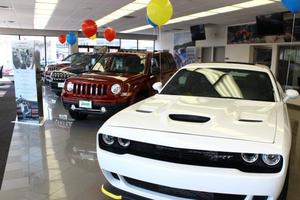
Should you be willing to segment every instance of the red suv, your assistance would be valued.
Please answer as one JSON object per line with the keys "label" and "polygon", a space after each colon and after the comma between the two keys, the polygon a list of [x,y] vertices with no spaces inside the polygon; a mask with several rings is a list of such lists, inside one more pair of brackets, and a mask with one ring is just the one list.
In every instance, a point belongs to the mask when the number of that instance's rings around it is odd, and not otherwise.
{"label": "red suv", "polygon": [[134,103],[153,95],[155,92],[152,88],[152,84],[159,81],[166,82],[173,74],[177,69],[173,56],[167,52],[133,52],[120,52],[116,53],[107,53],[93,66],[90,72],[79,76],[70,78],[65,81],[64,89],[62,95],[62,99],[64,106],[69,112],[72,118],[80,120],[86,118],[90,114],[106,114],[111,115]]}

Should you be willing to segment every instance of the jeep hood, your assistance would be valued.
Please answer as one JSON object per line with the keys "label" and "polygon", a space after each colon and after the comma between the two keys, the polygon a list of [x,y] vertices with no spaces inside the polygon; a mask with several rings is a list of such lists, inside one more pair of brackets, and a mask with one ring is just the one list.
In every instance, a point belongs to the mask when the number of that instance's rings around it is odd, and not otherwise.
{"label": "jeep hood", "polygon": [[274,102],[266,102],[242,100],[214,98],[194,97],[183,96],[157,95],[132,106],[118,113],[109,120],[108,126],[113,126],[131,128],[144,129],[163,132],[171,132],[175,134],[183,134],[239,140],[267,143],[273,143],[276,134],[277,114],[281,104]]}
{"label": "jeep hood", "polygon": [[80,78],[81,79],[87,79],[101,81],[111,81],[115,80],[123,82],[129,81],[140,78],[140,77],[144,75],[142,74],[121,73],[116,73],[105,72],[101,73],[86,73],[81,75]]}

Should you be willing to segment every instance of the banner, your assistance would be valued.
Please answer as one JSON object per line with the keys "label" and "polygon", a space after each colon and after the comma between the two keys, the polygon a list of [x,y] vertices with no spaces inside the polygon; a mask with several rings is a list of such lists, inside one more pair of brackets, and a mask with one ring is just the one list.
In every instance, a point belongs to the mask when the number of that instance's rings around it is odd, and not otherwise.
{"label": "banner", "polygon": [[178,68],[179,68],[191,63],[196,62],[196,58],[195,51],[196,53],[195,45],[195,41],[192,41],[192,37],[190,32],[179,32],[174,34],[174,57]]}
{"label": "banner", "polygon": [[34,41],[18,41],[13,44],[12,51],[13,62],[14,68],[14,72],[15,90],[17,110],[17,116],[18,122],[33,123],[39,123],[38,100],[37,94],[36,73],[36,67],[34,63],[34,52],[35,54],[34,45]]}

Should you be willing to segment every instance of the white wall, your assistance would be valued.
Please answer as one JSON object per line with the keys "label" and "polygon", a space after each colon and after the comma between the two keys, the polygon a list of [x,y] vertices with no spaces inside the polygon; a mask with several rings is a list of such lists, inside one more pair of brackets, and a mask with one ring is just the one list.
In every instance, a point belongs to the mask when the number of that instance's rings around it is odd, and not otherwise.
{"label": "white wall", "polygon": [[158,35],[158,40],[155,41],[155,50],[166,50],[173,54],[174,44],[174,33],[162,33]]}

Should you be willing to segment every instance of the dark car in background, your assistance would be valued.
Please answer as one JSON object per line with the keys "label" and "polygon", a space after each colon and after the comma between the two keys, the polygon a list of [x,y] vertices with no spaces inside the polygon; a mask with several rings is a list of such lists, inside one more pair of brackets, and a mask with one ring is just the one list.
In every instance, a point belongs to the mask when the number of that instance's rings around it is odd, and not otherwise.
{"label": "dark car in background", "polygon": [[48,64],[45,68],[44,73],[43,71],[44,75],[42,76],[44,79],[45,84],[48,84],[50,82],[51,78],[51,73],[56,70],[58,70],[65,67],[69,66],[71,62],[71,60],[75,58],[76,56],[77,58],[78,53],[73,53],[75,54],[72,54],[63,59],[61,62],[52,64]]}
{"label": "dark car in background", "polygon": [[60,96],[62,91],[63,86],[64,88],[64,83],[66,79],[71,77],[80,75],[81,74],[89,71],[90,69],[103,54],[101,53],[77,53],[76,55],[71,61],[70,65],[65,67],[58,70],[52,71],[50,78],[50,85],[51,89],[56,95]]}
{"label": "dark car in background", "polygon": [[62,95],[62,100],[65,107],[69,112],[72,118],[80,120],[86,118],[90,114],[111,115],[130,105],[155,94],[155,92],[152,87],[153,83],[160,81],[164,83],[176,72],[177,67],[173,57],[169,52],[119,52],[117,53],[107,53],[95,64],[89,73],[85,73],[79,76],[70,78],[65,81],[64,89]]}

